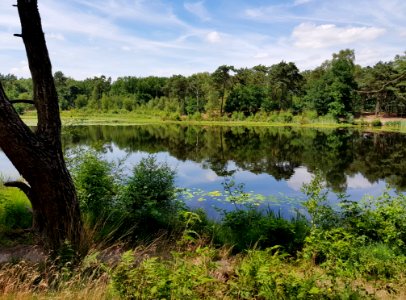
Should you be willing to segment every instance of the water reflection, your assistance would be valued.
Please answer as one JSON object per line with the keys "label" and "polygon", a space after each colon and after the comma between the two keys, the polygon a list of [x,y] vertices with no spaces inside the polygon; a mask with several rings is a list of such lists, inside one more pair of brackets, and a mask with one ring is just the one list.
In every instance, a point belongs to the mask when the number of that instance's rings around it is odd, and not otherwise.
{"label": "water reflection", "polygon": [[[143,126],[85,126],[64,128],[63,143],[65,149],[84,145],[100,149],[102,145],[107,149],[106,156],[110,160],[126,158],[127,173],[143,157],[151,153],[157,154],[158,160],[167,162],[177,168],[177,184],[182,187],[199,188],[206,190],[219,190],[224,176],[234,175],[236,182],[245,182],[247,190],[267,195],[280,193],[287,197],[301,197],[300,188],[303,183],[309,182],[312,173],[319,170],[329,187],[337,192],[345,192],[356,200],[366,193],[373,195],[379,195],[386,184],[401,191],[406,190],[406,135],[394,133],[368,133],[345,129],[314,129],[270,127],[257,127],[253,128],[167,125],[145,125]],[[12,177],[16,176],[4,156],[0,156],[0,171]]]}
{"label": "water reflection", "polygon": [[[311,173],[320,170],[329,186],[336,191],[345,191],[349,184],[354,185],[354,180],[360,181],[360,177],[353,178],[359,174],[371,184],[383,180],[399,190],[406,190],[406,159],[406,135],[395,133],[368,133],[344,129],[325,130],[307,129],[298,129],[275,127],[268,128],[262,127],[249,128],[241,127],[212,127],[169,125],[149,125],[147,126],[93,126],[69,128],[64,136],[64,147],[76,145],[93,145],[100,141],[106,144],[114,145],[126,153],[130,153],[138,151],[150,153],[167,152],[178,161],[192,161],[198,163],[204,169],[210,169],[220,176],[228,175],[235,169],[245,170],[255,174],[268,174],[277,180],[286,181],[306,170]],[[308,179],[308,173],[304,175]],[[361,183],[365,186],[365,180]]]}

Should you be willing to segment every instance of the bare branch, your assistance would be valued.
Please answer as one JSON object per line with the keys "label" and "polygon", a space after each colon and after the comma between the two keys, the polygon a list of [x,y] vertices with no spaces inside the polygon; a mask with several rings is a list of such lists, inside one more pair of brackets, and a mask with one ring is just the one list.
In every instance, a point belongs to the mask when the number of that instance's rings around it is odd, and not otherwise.
{"label": "bare branch", "polygon": [[19,181],[9,181],[4,183],[4,186],[9,187],[14,187],[19,189],[26,194],[29,199],[30,199],[31,189],[31,187],[27,184],[25,182]]}
{"label": "bare branch", "polygon": [[381,88],[377,90],[367,91],[357,90],[356,92],[364,94],[369,94],[378,93],[382,92],[385,88],[386,87],[390,84],[395,82],[403,78],[404,77],[406,77],[406,73],[402,73],[402,74],[394,79],[385,83]]}
{"label": "bare branch", "polygon": [[13,104],[20,103],[30,104],[34,105],[35,104],[33,100],[23,99],[12,99],[14,100],[9,100],[9,102]]}

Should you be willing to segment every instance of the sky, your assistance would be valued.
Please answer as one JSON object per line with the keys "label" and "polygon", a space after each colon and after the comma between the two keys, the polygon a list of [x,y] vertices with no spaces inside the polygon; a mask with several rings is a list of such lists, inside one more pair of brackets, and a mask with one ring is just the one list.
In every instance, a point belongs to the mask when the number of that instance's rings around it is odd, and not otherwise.
{"label": "sky", "polygon": [[[293,61],[300,70],[313,69],[342,49],[355,49],[356,62],[362,66],[373,65],[379,61],[389,61],[406,50],[406,0],[400,0],[244,0],[100,0],[96,1],[88,0],[38,0],[41,17],[54,72],[60,70],[66,75],[78,79],[103,75],[115,78],[122,76],[170,76],[176,74],[189,75],[199,72],[212,72],[219,66],[225,64],[237,67],[252,67],[260,64],[269,66],[282,61]],[[17,10],[13,5],[16,0],[0,0],[0,74],[12,73],[20,77],[30,77],[24,46],[21,39],[12,35],[21,31]]]}

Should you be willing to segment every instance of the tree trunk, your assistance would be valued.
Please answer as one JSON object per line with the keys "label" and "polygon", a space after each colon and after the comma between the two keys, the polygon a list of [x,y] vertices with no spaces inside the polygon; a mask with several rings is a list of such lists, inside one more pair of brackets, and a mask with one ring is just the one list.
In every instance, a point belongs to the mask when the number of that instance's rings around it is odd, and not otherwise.
{"label": "tree trunk", "polygon": [[52,249],[58,249],[65,241],[69,242],[78,250],[81,241],[82,227],[78,201],[74,185],[64,161],[61,143],[61,123],[59,113],[58,99],[53,79],[51,65],[42,28],[36,0],[18,0],[17,5],[22,27],[22,34],[16,36],[21,36],[25,45],[28,60],[33,82],[33,99],[38,117],[38,126],[34,132],[23,123],[9,101],[0,82],[0,147],[29,185],[11,183],[7,185],[19,187],[26,194],[32,204],[34,221],[32,226],[44,239],[45,244]]}

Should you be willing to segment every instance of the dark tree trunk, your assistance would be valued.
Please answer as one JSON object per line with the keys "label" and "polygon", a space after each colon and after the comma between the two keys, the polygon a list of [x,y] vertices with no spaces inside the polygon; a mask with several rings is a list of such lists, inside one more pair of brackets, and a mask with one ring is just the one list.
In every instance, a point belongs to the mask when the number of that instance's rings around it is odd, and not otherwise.
{"label": "dark tree trunk", "polygon": [[18,0],[17,5],[22,27],[22,34],[16,36],[21,36],[25,45],[28,60],[33,82],[33,99],[38,117],[38,126],[34,132],[22,122],[6,95],[0,82],[0,147],[21,174],[28,184],[18,183],[11,183],[7,185],[18,187],[26,193],[32,205],[34,218],[33,227],[43,236],[46,243],[51,249],[57,249],[66,241],[70,242],[75,248],[79,248],[82,231],[82,225],[77,197],[74,185],[64,161],[61,144],[61,123],[59,113],[58,99],[53,79],[51,65],[42,28],[36,0]]}

